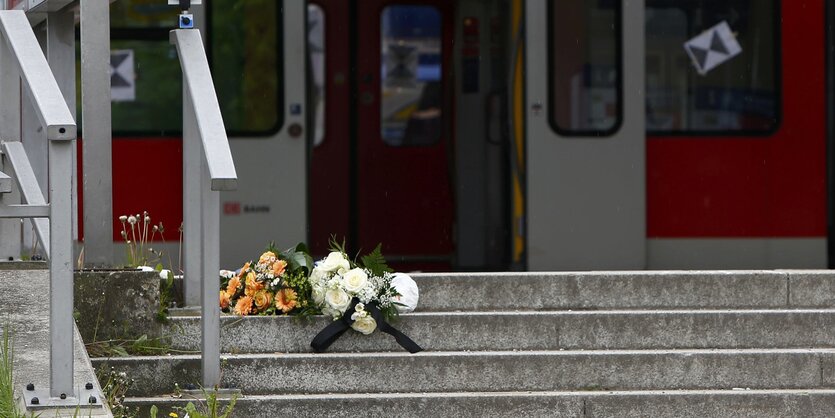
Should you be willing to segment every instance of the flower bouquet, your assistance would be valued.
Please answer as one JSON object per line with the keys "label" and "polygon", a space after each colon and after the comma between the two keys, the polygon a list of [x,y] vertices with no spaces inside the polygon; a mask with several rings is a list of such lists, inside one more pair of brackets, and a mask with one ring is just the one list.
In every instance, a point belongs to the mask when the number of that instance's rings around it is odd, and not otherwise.
{"label": "flower bouquet", "polygon": [[411,353],[422,351],[420,346],[389,324],[391,320],[397,317],[399,312],[398,308],[407,306],[399,301],[401,294],[393,284],[395,277],[381,253],[380,244],[369,255],[361,256],[359,262],[353,262],[347,257],[343,247],[332,242],[332,250],[326,258],[316,264],[307,280],[312,290],[312,301],[324,315],[333,317],[334,322],[321,331],[311,342],[313,349],[318,352],[324,351],[349,328],[367,335],[378,329],[393,336],[400,345]]}
{"label": "flower bouquet", "polygon": [[219,306],[223,312],[241,315],[285,315],[306,316],[324,314],[335,320],[313,339],[311,345],[315,351],[322,352],[350,328],[367,335],[378,329],[393,336],[400,345],[412,353],[422,351],[421,347],[389,324],[400,313],[413,311],[418,301],[418,290],[414,281],[405,274],[395,273],[387,266],[379,245],[370,254],[360,257],[358,262],[351,261],[346,255],[343,245],[339,245],[332,240],[332,250],[326,258],[314,264],[303,243],[280,253],[272,243],[256,262],[246,262],[238,272],[220,270]]}
{"label": "flower bouquet", "polygon": [[245,263],[238,273],[221,269],[221,288],[219,296],[220,307],[222,311],[245,316],[258,314],[263,315],[281,314],[304,315],[318,314],[318,309],[310,302],[311,289],[307,279],[313,263],[303,243],[282,252],[277,250],[272,243],[254,264],[251,260]]}

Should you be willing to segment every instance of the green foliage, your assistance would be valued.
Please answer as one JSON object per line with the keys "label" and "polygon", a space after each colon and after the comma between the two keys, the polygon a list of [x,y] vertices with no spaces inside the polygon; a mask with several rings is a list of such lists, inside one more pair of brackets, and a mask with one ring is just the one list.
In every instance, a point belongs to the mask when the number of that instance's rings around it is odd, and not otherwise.
{"label": "green foliage", "polygon": [[162,355],[175,352],[180,353],[181,351],[171,349],[169,338],[165,337],[149,338],[146,334],[137,338],[115,339],[91,342],[84,345],[91,357],[127,357],[133,355]]}
{"label": "green foliage", "polygon": [[1,351],[0,353],[0,416],[7,417],[15,417],[22,416],[19,411],[15,402],[13,382],[13,337],[8,325],[3,326],[2,339],[0,346]]}
{"label": "green foliage", "polygon": [[102,383],[102,389],[104,400],[110,408],[114,417],[123,418],[136,418],[140,412],[138,408],[132,409],[124,405],[125,395],[134,382],[133,379],[129,379],[125,373],[116,372],[114,368],[110,368],[106,373],[104,367],[97,370],[97,380]]}
{"label": "green foliage", "polygon": [[383,277],[385,273],[390,273],[394,271],[387,265],[386,261],[381,252],[381,244],[378,244],[372,252],[360,258],[363,267],[369,270],[373,276]]}
{"label": "green foliage", "polygon": [[221,407],[221,403],[218,398],[217,388],[209,392],[203,389],[203,393],[206,399],[205,403],[200,402],[199,407],[190,401],[184,408],[175,408],[186,413],[189,418],[229,418],[236,404],[238,396],[237,394],[233,395],[225,407]]}
{"label": "green foliage", "polygon": [[280,258],[288,262],[288,267],[291,272],[295,272],[300,269],[304,269],[306,274],[308,274],[312,271],[314,263],[307,247],[304,243],[298,243],[297,245],[281,252],[273,252],[279,255]]}
{"label": "green foliage", "polygon": [[337,241],[335,235],[331,235],[329,239],[329,247],[330,251],[340,252],[348,258],[345,248],[346,246],[346,242],[344,236],[341,243]]}
{"label": "green foliage", "polygon": [[278,258],[287,262],[287,271],[296,273],[295,272],[302,268],[307,275],[313,270],[313,261],[309,253],[307,246],[303,243],[299,243],[283,251],[278,250],[273,242],[271,242],[266,249],[276,255]]}
{"label": "green foliage", "polygon": [[[169,306],[173,299],[173,295],[174,275],[172,270],[168,270],[167,278],[160,288],[160,301],[156,316],[157,321],[164,324],[168,323]],[[163,269],[162,263],[156,266],[156,272],[161,272]]]}

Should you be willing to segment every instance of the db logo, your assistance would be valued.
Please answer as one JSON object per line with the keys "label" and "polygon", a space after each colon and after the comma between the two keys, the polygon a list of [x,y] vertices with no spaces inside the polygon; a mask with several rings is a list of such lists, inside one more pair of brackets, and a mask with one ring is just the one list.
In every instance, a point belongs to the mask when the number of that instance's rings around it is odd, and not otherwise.
{"label": "db logo", "polygon": [[224,202],[224,207],[223,211],[225,215],[240,215],[241,213],[241,206],[240,202]]}

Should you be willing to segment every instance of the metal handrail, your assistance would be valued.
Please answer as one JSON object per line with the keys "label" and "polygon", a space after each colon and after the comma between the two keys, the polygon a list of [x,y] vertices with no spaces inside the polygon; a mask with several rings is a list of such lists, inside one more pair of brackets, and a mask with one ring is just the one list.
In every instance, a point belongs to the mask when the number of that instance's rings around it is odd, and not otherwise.
{"label": "metal handrail", "polygon": [[179,29],[170,31],[170,42],[176,46],[183,74],[183,138],[184,240],[185,294],[186,304],[190,306],[201,304],[202,354],[202,386],[208,388],[220,385],[220,312],[218,304],[218,278],[220,243],[219,232],[220,202],[219,191],[237,189],[237,176],[200,32],[196,29]]}
{"label": "metal handrail", "polygon": [[[8,156],[15,180],[23,193],[27,205],[0,205],[0,217],[49,218],[47,237],[46,230],[40,231],[42,243],[48,250],[50,281],[50,397],[74,395],[73,378],[74,361],[73,338],[74,329],[73,314],[72,227],[72,193],[73,187],[72,152],[76,135],[75,121],[24,12],[19,10],[0,11],[0,79],[0,100],[7,100],[0,107],[0,119],[5,123],[13,123],[20,118],[19,95],[12,90],[19,88],[21,79],[30,93],[32,104],[49,143],[48,165],[49,203],[45,203],[19,138],[19,130],[2,131],[3,149]],[[44,220],[39,220],[36,224],[44,225]]]}

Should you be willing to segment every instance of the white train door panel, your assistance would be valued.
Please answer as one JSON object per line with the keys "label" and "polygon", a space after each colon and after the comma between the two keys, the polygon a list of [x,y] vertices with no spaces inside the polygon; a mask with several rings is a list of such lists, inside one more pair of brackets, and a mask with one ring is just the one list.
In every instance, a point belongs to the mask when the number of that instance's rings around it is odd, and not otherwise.
{"label": "white train door panel", "polygon": [[643,269],[646,265],[645,138],[644,117],[644,0],[549,1],[531,0],[526,3],[526,85],[527,207],[528,269],[540,270]]}
{"label": "white train door panel", "polygon": [[[301,0],[285,0],[279,3],[282,11],[281,50],[275,55],[282,71],[278,92],[283,98],[282,123],[277,132],[269,136],[229,137],[239,179],[238,191],[223,193],[221,199],[221,266],[235,267],[257,255],[273,240],[278,247],[288,247],[307,240],[307,148],[306,103],[306,36],[307,4]],[[257,45],[241,45],[241,48],[257,48]]]}

